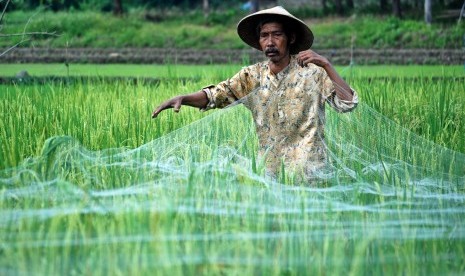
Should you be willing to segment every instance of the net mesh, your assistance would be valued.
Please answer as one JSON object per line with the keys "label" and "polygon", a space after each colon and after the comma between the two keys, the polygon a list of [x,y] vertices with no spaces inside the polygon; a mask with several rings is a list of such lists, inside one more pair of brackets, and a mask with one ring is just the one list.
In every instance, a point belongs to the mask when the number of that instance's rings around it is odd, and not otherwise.
{"label": "net mesh", "polygon": [[[26,159],[21,165],[0,171],[1,197],[0,225],[1,255],[13,256],[0,261],[0,271],[12,273],[22,272],[55,273],[74,271],[78,273],[94,272],[103,274],[116,271],[148,273],[154,268],[187,273],[209,270],[224,273],[238,269],[250,272],[294,273],[301,270],[317,273],[322,266],[331,266],[328,272],[339,273],[364,269],[372,271],[404,271],[409,265],[429,262],[440,268],[446,265],[449,271],[461,271],[463,266],[453,253],[464,249],[462,245],[465,238],[464,208],[465,156],[419,137],[380,114],[362,102],[352,112],[343,114],[326,109],[324,145],[328,159],[328,166],[316,172],[312,181],[305,180],[284,165],[277,175],[271,176],[267,173],[266,158],[257,154],[259,143],[251,113],[242,101],[134,149],[118,148],[95,151],[87,150],[76,138],[65,136],[50,137],[45,143],[39,156]],[[40,257],[27,257],[41,252],[49,256],[62,256],[61,261],[50,259],[45,269]],[[417,273],[428,268],[417,266]]]}

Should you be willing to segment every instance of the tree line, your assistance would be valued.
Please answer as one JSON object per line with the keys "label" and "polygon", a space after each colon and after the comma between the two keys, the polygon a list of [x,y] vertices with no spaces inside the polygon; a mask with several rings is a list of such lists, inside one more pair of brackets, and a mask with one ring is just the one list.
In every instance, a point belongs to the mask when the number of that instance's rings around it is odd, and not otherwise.
{"label": "tree line", "polygon": [[[215,9],[248,8],[252,12],[259,10],[261,6],[279,5],[280,4],[284,5],[291,1],[267,0],[155,0],[45,0],[17,0],[11,2],[9,6],[9,10],[16,9],[26,10],[29,9],[35,9],[41,6],[49,9],[55,11],[65,10],[98,9],[104,12],[112,12],[116,15],[121,15],[129,8],[158,9],[167,9],[171,8],[188,9],[202,9],[205,14]],[[426,22],[431,24],[433,11],[437,12],[448,9],[461,9],[463,0],[418,0],[307,0],[308,8],[318,10],[318,14],[322,16],[334,14],[343,15],[347,15],[351,14],[355,11],[366,13],[387,14],[391,14],[399,18],[408,17],[413,15],[423,14]],[[0,9],[2,9],[6,1],[0,0]],[[306,5],[301,4],[299,8],[306,8]]]}

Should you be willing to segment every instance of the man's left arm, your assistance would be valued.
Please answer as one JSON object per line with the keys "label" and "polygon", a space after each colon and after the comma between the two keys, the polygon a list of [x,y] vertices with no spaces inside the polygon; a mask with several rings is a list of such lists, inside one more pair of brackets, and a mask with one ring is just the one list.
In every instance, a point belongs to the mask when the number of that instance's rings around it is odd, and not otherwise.
{"label": "man's left arm", "polygon": [[340,100],[351,102],[349,101],[353,101],[354,96],[354,92],[346,82],[341,78],[327,58],[324,57],[311,50],[301,51],[297,56],[297,60],[301,67],[307,66],[310,62],[324,69],[334,85],[335,93]]}

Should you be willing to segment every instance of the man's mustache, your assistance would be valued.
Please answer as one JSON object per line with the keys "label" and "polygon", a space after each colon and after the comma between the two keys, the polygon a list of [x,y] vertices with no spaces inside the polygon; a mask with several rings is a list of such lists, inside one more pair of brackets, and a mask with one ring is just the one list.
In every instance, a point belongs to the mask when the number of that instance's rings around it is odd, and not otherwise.
{"label": "man's mustache", "polygon": [[265,54],[274,53],[279,53],[279,50],[277,48],[273,48],[273,47],[271,48],[266,48],[265,50]]}

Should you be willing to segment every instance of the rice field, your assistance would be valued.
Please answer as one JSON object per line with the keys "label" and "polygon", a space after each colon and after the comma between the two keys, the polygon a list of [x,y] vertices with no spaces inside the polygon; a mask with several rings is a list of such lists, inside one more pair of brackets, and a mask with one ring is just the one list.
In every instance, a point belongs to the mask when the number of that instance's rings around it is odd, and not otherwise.
{"label": "rice field", "polygon": [[[188,93],[226,78],[238,69],[239,65],[188,67],[171,65],[159,70],[160,82],[135,82],[131,80],[102,78],[89,81],[1,84],[0,92],[0,273],[4,275],[30,274],[39,275],[154,275],[217,274],[270,275],[462,275],[465,271],[465,182],[465,91],[464,72],[462,67],[372,67],[340,68],[341,73],[360,94],[361,102],[354,112],[341,115],[327,109],[327,144],[335,170],[314,183],[303,183],[298,176],[284,167],[278,178],[268,178],[263,163],[256,155],[257,141],[249,112],[241,105],[221,110],[202,112],[185,106],[178,115],[168,110],[152,121],[151,111],[163,100],[181,93]],[[140,76],[127,68],[106,74],[100,66],[99,76]],[[8,76],[7,67],[2,67],[2,76]]]}
{"label": "rice field", "polygon": [[[187,78],[200,77],[209,79],[222,80],[229,77],[240,69],[244,65],[238,64],[185,65],[181,64],[176,65],[138,64],[68,64],[68,66],[62,63],[34,64],[11,64],[1,64],[0,69],[0,76],[5,77],[13,77],[20,71],[25,70],[32,76],[36,77],[55,76],[73,77],[80,76],[119,77],[137,77],[168,78]],[[379,77],[403,78],[410,77],[464,77],[464,67],[460,65],[439,66],[429,65],[416,66],[408,65],[398,65],[394,66],[378,65],[356,65],[352,67],[342,66],[336,66],[342,76],[349,77],[356,77],[360,78]]]}

